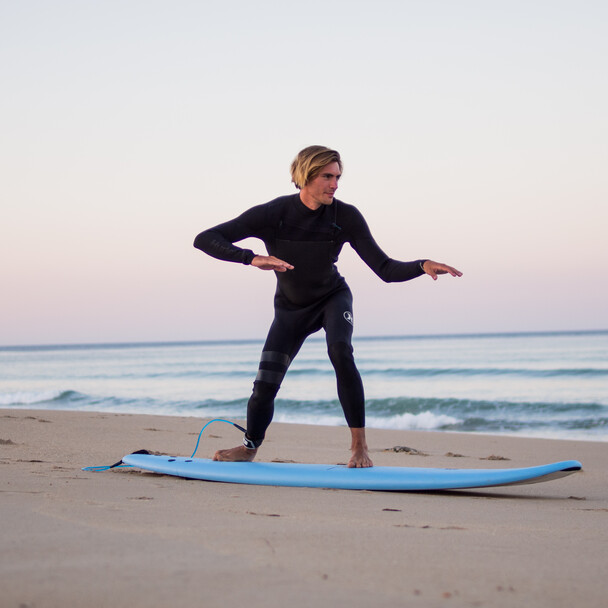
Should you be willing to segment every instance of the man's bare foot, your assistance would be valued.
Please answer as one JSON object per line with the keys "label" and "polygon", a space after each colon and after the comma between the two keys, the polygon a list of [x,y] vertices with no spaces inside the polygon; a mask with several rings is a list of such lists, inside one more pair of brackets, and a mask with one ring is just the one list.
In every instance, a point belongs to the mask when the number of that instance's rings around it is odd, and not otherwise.
{"label": "man's bare foot", "polygon": [[257,453],[257,449],[249,449],[242,445],[234,448],[222,450],[218,450],[213,457],[213,461],[238,462],[249,462],[253,461]]}
{"label": "man's bare foot", "polygon": [[348,468],[366,468],[373,467],[373,463],[366,449],[361,451],[353,451],[352,455],[348,463]]}
{"label": "man's bare foot", "polygon": [[366,468],[373,467],[373,463],[369,456],[365,435],[365,428],[351,428],[352,441],[351,446],[352,455],[348,463],[348,468]]}

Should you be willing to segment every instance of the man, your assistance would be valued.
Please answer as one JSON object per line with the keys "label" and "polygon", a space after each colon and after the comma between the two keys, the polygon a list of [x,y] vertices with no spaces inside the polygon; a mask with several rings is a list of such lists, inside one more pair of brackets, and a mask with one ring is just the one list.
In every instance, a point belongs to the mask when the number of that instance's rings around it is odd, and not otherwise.
{"label": "man", "polygon": [[[325,329],[328,354],[336,373],[338,394],[352,437],[350,467],[372,467],[365,436],[365,414],[363,385],[354,361],[351,341],[353,330],[352,293],[335,265],[344,243],[348,242],[368,266],[385,282],[403,282],[428,273],[435,281],[438,275],[448,273],[454,277],[461,276],[461,272],[449,266],[429,260],[402,262],[391,259],[376,244],[362,215],[356,208],[334,198],[342,172],[342,162],[338,152],[322,146],[311,146],[301,151],[291,165],[292,180],[299,192],[254,207],[232,220],[200,233],[193,242],[195,247],[220,260],[236,262],[276,272],[277,286],[274,300],[275,316],[264,345],[257,375],[247,409],[247,429],[242,445],[215,453],[214,460],[229,461],[253,461],[274,413],[274,400],[289,366],[307,337],[321,328]],[[269,255],[260,255],[232,244],[250,237],[257,237],[263,241]]]}

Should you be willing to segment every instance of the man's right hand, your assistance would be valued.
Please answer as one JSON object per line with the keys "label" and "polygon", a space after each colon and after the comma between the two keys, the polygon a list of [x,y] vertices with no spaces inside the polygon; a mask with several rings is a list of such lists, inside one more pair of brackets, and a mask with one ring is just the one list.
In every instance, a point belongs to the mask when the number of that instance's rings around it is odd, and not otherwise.
{"label": "man's right hand", "polygon": [[279,272],[285,272],[294,268],[292,265],[274,256],[268,256],[256,255],[251,262],[251,266],[253,266],[263,270],[273,270]]}

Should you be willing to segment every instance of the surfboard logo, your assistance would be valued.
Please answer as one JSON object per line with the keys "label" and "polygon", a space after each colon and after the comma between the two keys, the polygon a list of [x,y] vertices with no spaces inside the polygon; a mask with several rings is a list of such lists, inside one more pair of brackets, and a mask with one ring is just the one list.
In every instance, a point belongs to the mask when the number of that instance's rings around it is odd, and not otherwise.
{"label": "surfboard logo", "polygon": [[353,320],[353,316],[351,312],[349,311],[345,311],[343,315],[346,321],[352,325],[354,326]]}

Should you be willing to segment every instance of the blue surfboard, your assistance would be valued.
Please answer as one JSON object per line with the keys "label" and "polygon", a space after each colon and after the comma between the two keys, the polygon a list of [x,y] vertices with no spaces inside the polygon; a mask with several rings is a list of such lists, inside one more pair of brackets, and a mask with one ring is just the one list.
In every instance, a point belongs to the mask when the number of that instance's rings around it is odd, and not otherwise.
{"label": "blue surfboard", "polygon": [[459,469],[392,467],[376,467],[360,469],[349,468],[343,465],[260,462],[220,462],[204,459],[143,454],[129,454],[122,459],[122,463],[148,471],[191,479],[221,482],[259,485],[367,490],[423,491],[465,489],[536,483],[561,478],[582,469],[581,463],[573,460],[525,468],[499,469]]}

